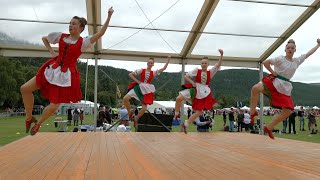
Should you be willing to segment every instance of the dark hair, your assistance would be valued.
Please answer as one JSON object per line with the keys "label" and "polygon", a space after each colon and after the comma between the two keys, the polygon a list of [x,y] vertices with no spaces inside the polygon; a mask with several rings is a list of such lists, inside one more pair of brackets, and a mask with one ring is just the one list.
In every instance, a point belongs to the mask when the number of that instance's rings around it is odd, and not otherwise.
{"label": "dark hair", "polygon": [[286,46],[290,43],[293,43],[296,47],[295,41],[293,39],[289,39]]}
{"label": "dark hair", "polygon": [[81,27],[84,29],[80,32],[83,32],[87,23],[87,20],[86,19],[82,17],[74,16],[73,19],[77,19],[79,21],[80,25],[80,27]]}
{"label": "dark hair", "polygon": [[208,60],[209,59],[208,56],[203,56],[202,60],[203,59],[207,59]]}
{"label": "dark hair", "polygon": [[150,57],[149,60],[153,60],[154,62],[154,58],[152,57]]}

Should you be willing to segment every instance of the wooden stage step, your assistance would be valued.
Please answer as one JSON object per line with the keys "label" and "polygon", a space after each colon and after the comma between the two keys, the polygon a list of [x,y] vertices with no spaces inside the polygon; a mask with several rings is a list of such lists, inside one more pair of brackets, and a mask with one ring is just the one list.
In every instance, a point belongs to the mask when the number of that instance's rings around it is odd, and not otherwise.
{"label": "wooden stage step", "polygon": [[81,132],[73,133],[40,133],[32,137],[28,136],[0,148],[0,179],[74,179],[78,180],[85,179],[184,179],[277,179],[285,180],[300,179],[320,179],[320,144],[284,139],[271,140],[267,136],[263,136],[245,133],[229,133],[225,132],[211,133],[190,133],[186,135],[182,133],[165,133],[161,132],[139,133],[92,132],[88,133]]}

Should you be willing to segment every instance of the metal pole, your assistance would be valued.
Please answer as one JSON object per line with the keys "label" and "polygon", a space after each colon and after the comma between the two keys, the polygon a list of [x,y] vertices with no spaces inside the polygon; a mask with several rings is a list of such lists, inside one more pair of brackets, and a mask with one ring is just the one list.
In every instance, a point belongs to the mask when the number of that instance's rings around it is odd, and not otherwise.
{"label": "metal pole", "polygon": [[[184,117],[183,119],[184,115],[184,102],[181,102],[180,115],[181,122],[180,131],[183,132],[182,123],[184,123]],[[184,84],[185,82],[184,78],[185,74],[185,63],[184,59],[182,59],[182,63],[181,78],[181,84]]]}
{"label": "metal pole", "polygon": [[[85,103],[84,116],[85,114],[85,109],[87,109],[87,103],[86,105],[87,101],[87,87],[88,73],[88,58],[87,60],[86,73],[85,88]],[[89,110],[90,112],[90,107]]]}
{"label": "metal pole", "polygon": [[97,96],[98,80],[98,59],[96,55],[95,56],[95,76],[94,91],[94,131],[96,131],[97,123],[97,114],[98,116],[97,107],[98,109],[97,104]]}
{"label": "metal pole", "polygon": [[[260,129],[259,134],[262,135],[264,134],[263,128],[264,124],[263,115],[264,111],[263,106],[264,108],[264,96],[261,92],[260,94],[260,116],[259,114],[260,120]],[[263,65],[264,64],[260,63],[259,68],[259,80],[261,81],[263,77]]]}

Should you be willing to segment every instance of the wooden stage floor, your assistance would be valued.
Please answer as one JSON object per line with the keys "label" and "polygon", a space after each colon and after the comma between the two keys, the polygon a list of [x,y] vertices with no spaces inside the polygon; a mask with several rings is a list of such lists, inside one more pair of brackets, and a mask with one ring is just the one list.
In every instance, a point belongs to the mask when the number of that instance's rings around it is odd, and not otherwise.
{"label": "wooden stage floor", "polygon": [[114,133],[110,132],[84,133],[39,133],[33,137],[29,136],[4,146],[0,148],[0,179],[100,179],[228,179],[291,179],[302,179],[307,180],[320,179],[320,144],[303,142],[285,139],[272,140],[265,136],[243,133],[190,133],[186,135],[182,133]]}

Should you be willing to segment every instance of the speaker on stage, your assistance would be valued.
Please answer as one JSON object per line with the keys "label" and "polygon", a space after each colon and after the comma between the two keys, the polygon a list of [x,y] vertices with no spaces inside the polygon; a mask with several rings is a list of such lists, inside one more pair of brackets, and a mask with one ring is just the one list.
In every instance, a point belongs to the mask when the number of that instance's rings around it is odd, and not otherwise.
{"label": "speaker on stage", "polygon": [[160,114],[153,114],[152,112],[152,115],[149,113],[145,113],[138,121],[138,126],[137,131],[140,132],[168,132],[168,130],[162,125],[153,117],[154,116],[162,122],[167,128],[171,130],[172,128],[172,123],[173,117],[172,115]]}

